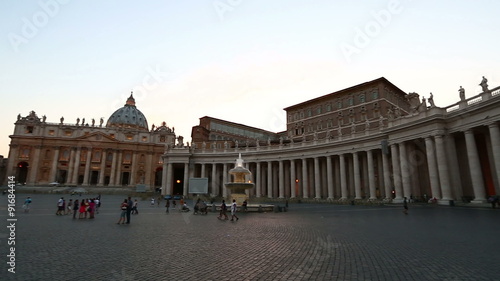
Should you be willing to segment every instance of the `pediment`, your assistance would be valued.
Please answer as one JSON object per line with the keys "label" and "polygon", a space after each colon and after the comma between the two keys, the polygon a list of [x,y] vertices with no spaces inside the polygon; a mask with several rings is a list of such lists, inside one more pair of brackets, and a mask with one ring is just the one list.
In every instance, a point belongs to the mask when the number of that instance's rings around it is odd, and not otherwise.
{"label": "pediment", "polygon": [[101,132],[94,132],[89,134],[75,138],[79,140],[84,140],[100,142],[117,142],[119,141]]}

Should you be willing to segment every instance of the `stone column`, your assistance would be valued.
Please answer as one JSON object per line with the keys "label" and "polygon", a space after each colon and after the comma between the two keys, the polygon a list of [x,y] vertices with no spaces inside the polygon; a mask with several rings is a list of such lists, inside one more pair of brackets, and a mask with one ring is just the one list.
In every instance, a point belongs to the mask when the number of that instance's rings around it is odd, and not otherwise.
{"label": "stone column", "polygon": [[296,172],[295,161],[296,160],[292,159],[290,161],[290,198],[295,198],[296,196],[296,188],[295,190],[296,184]]}
{"label": "stone column", "polygon": [[81,151],[81,147],[77,147],[76,153],[75,160],[74,168],[72,177],[71,184],[78,184],[78,180],[80,163]]}
{"label": "stone column", "polygon": [[442,135],[435,136],[437,157],[437,161],[439,174],[440,183],[441,187],[442,196],[441,200],[447,201],[443,203],[447,204],[450,199],[452,199],[450,183],[449,176],[449,169],[446,157],[446,149],[444,145],[444,140]]}
{"label": "stone column", "polygon": [[469,129],[469,130],[465,131],[465,135],[467,154],[469,162],[470,175],[471,177],[474,193],[475,199],[470,203],[482,203],[486,202],[486,197],[484,183],[480,163],[473,131]]}
{"label": "stone column", "polygon": [[154,191],[154,182],[151,180],[153,172],[152,168],[153,166],[153,152],[147,152],[146,161],[145,171],[145,175],[144,184],[146,185],[147,189]]}
{"label": "stone column", "polygon": [[361,192],[361,178],[359,161],[359,157],[358,152],[354,152],[353,154],[352,152],[353,158],[353,169],[354,177],[355,195],[355,199],[362,199]]}
{"label": "stone column", "polygon": [[206,165],[207,164],[203,163],[201,165],[201,176],[202,178],[206,178]]}
{"label": "stone column", "polygon": [[403,196],[407,198],[409,200],[412,193],[411,188],[411,183],[410,178],[409,167],[408,156],[405,142],[401,142],[399,145],[400,156],[401,170],[402,179],[403,191]]}
{"label": "stone column", "polygon": [[376,193],[375,180],[374,164],[373,157],[373,151],[368,149],[367,154],[367,159],[368,179],[368,183],[370,194],[369,200],[373,200],[377,199]]}
{"label": "stone column", "polygon": [[268,171],[267,174],[267,186],[268,198],[273,198],[273,185],[272,187],[273,179],[272,167],[272,163],[270,160],[267,164]]}
{"label": "stone column", "polygon": [[27,183],[27,185],[35,185],[37,182],[38,172],[40,159],[41,147],[40,145],[38,145],[34,146],[35,149],[33,158],[30,158],[31,161],[33,165],[30,167],[29,172],[29,177]]}
{"label": "stone column", "polygon": [[54,182],[58,179],[56,179],[57,174],[57,170],[59,159],[60,148],[61,147],[58,146],[54,147],[54,155],[52,163],[51,170],[49,177],[49,184],[50,182]]}
{"label": "stone column", "polygon": [[333,200],[334,198],[334,187],[333,178],[332,159],[330,155],[326,156],[326,160],[327,172],[326,170],[327,176],[327,182],[328,198],[329,200]]}
{"label": "stone column", "polygon": [[432,195],[431,193],[431,198],[441,198],[440,190],[439,185],[439,180],[437,166],[436,161],[435,150],[433,141],[430,137],[426,137],[425,140],[427,159],[431,189]]}
{"label": "stone column", "polygon": [[303,198],[307,198],[309,197],[308,188],[308,177],[307,164],[307,160],[308,159],[304,158],[302,160],[302,184],[303,194]]}
{"label": "stone column", "polygon": [[403,200],[402,193],[403,195],[402,186],[402,182],[400,164],[399,153],[397,144],[392,144],[391,147],[392,160],[393,174],[394,185],[395,195],[394,201],[397,202],[402,202]]}
{"label": "stone column", "polygon": [[497,183],[497,193],[500,189],[500,132],[499,127],[497,123],[493,123],[489,125],[488,125],[490,133],[490,137],[492,149],[494,168],[493,170],[496,175]]}
{"label": "stone column", "polygon": [[389,161],[388,155],[383,152],[382,153],[382,161],[383,171],[384,185],[385,195],[385,199],[392,199],[392,184],[390,174],[391,176]]}
{"label": "stone column", "polygon": [[87,155],[86,156],[85,170],[84,175],[83,186],[88,186],[89,184],[89,178],[91,162],[91,156],[92,152],[91,148],[88,148],[86,151]]}
{"label": "stone column", "polygon": [[339,156],[340,175],[341,181],[341,196],[340,200],[347,200],[348,198],[347,179],[346,169],[345,160],[345,156],[346,155],[342,154],[340,155]]}
{"label": "stone column", "polygon": [[131,170],[130,185],[133,186],[136,184],[136,179],[137,169],[139,164],[137,160],[137,152],[133,152],[131,165]]}
{"label": "stone column", "polygon": [[283,160],[279,160],[278,162],[279,166],[278,174],[279,178],[278,177],[279,187],[279,198],[283,198],[285,197],[284,182],[284,175]]}
{"label": "stone column", "polygon": [[315,199],[321,199],[321,179],[320,170],[319,157],[315,157],[314,160],[314,176],[315,194]]}
{"label": "stone column", "polygon": [[109,186],[114,186],[115,184],[115,173],[116,165],[117,151],[115,150],[113,150],[112,162],[111,166],[110,179]]}
{"label": "stone column", "polygon": [[167,173],[168,166],[164,158],[162,173],[162,190],[161,188],[162,195],[171,195],[172,190],[167,190],[167,177],[168,171]]}
{"label": "stone column", "polygon": [[188,196],[189,190],[189,163],[184,163],[184,167],[183,182],[183,196]]}
{"label": "stone column", "polygon": [[[7,177],[5,178],[4,185],[8,185],[8,177],[11,176],[16,176],[15,171],[17,165],[16,161],[18,160],[19,150],[18,152],[19,146],[15,144],[9,144],[10,148],[8,158],[8,165],[6,171],[6,175]],[[18,180],[17,178],[16,181]]]}
{"label": "stone column", "polygon": [[228,163],[224,163],[223,166],[223,197],[226,198],[228,197],[228,190],[225,186],[225,183],[228,183],[232,181],[231,177],[232,176],[228,175]]}
{"label": "stone column", "polygon": [[[118,156],[116,166],[117,164],[116,171],[116,179],[115,184],[116,186],[120,186],[122,185],[121,178],[121,173],[123,157],[123,151],[120,150],[118,153]],[[165,177],[163,177],[162,180],[165,180]],[[164,170],[166,170],[165,168]]]}
{"label": "stone column", "polygon": [[172,163],[168,163],[167,165],[166,174],[166,186],[167,194],[172,194],[173,192],[173,186],[172,182],[173,172],[173,165]]}
{"label": "stone column", "polygon": [[217,196],[219,196],[220,195],[219,190],[217,175],[217,164],[215,163],[212,164],[211,182],[211,186],[212,188],[211,193]]}
{"label": "stone column", "polygon": [[97,186],[104,186],[105,174],[106,166],[107,152],[104,148],[103,150],[102,148],[101,159],[99,174],[99,180]]}
{"label": "stone column", "polygon": [[75,154],[76,148],[72,147],[70,149],[70,154],[68,162],[68,171],[66,181],[67,184],[71,184],[72,182],[73,169],[74,171]]}
{"label": "stone column", "polygon": [[256,197],[259,198],[261,197],[261,164],[260,162],[256,162],[256,178],[255,185]]}

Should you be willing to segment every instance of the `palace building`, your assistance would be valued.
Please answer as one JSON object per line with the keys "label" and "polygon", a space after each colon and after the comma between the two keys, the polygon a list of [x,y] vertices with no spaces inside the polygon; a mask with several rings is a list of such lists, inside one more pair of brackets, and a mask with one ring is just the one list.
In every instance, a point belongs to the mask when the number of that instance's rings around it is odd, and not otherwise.
{"label": "palace building", "polygon": [[137,109],[131,95],[125,106],[111,115],[106,125],[85,124],[47,123],[33,112],[25,117],[18,116],[11,144],[7,170],[30,185],[45,184],[55,181],[72,185],[123,186],[143,183],[151,188],[161,186],[163,194],[177,194],[190,195],[189,182],[191,178],[208,178],[210,196],[227,196],[228,192],[224,184],[231,181],[228,173],[240,153],[252,175],[247,180],[255,184],[255,188],[249,191],[249,197],[286,198],[303,198],[337,200],[381,200],[401,202],[404,197],[418,199],[434,198],[442,204],[448,204],[454,200],[463,200],[469,202],[485,202],[488,196],[500,194],[500,87],[489,89],[483,77],[481,94],[466,98],[461,89],[456,103],[443,107],[436,107],[431,96],[427,101],[416,93],[406,93],[383,77],[284,108],[287,121],[285,132],[272,132],[207,116],[200,118],[200,123],[192,128],[192,145],[184,145],[181,137],[176,137],[174,131],[164,125],[149,130],[145,116]]}

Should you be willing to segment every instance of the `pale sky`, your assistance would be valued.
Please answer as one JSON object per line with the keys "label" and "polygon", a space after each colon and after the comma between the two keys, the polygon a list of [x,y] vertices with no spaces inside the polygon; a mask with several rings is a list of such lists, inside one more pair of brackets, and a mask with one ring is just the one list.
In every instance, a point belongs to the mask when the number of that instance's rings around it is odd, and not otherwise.
{"label": "pale sky", "polygon": [[131,90],[135,90],[136,106],[144,113],[150,126],[164,121],[189,143],[192,126],[197,125],[200,117],[210,116],[276,132],[286,130],[283,108],[383,76],[407,93],[416,92],[427,98],[432,91],[437,106],[445,107],[458,101],[458,88],[464,86],[467,98],[479,94],[482,75],[488,77],[490,88],[500,86],[500,25],[498,21],[499,1],[490,0],[474,1],[377,1],[271,0],[81,1],[72,0],[8,1],[0,1],[0,82],[2,102],[0,113],[0,155],[7,156],[11,136],[18,113],[25,117],[32,109],[40,116],[47,115],[47,122],[57,123],[63,115],[66,123],[76,123],[76,119],[108,118],[115,110],[123,106]]}

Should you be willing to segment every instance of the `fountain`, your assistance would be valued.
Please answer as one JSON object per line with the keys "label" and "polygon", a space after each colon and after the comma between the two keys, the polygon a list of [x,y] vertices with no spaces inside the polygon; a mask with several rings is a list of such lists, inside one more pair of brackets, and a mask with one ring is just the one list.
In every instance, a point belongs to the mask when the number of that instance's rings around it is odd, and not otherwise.
{"label": "fountain", "polygon": [[236,200],[237,205],[242,205],[243,201],[248,200],[248,197],[245,191],[249,189],[254,187],[254,184],[249,181],[247,182],[245,178],[247,175],[251,175],[251,172],[243,166],[243,160],[240,153],[235,166],[233,169],[229,170],[229,174],[233,175],[233,181],[224,185],[231,191],[229,198],[230,202]]}

